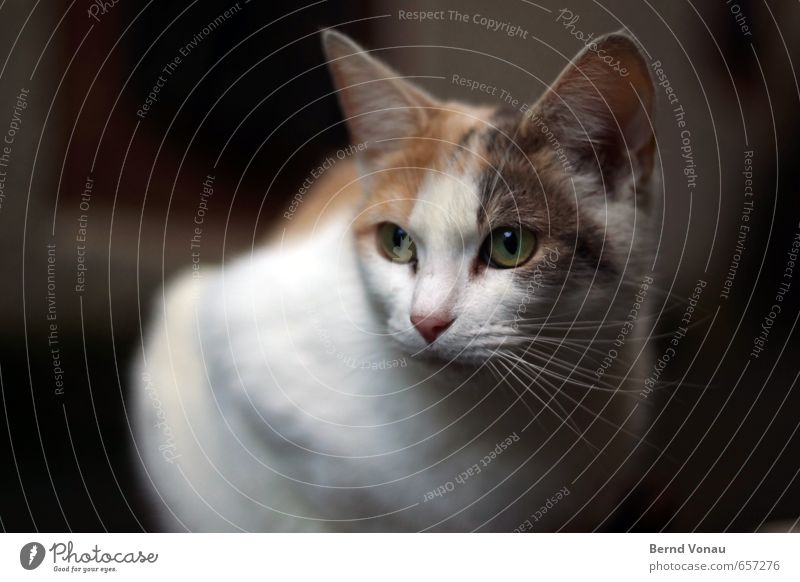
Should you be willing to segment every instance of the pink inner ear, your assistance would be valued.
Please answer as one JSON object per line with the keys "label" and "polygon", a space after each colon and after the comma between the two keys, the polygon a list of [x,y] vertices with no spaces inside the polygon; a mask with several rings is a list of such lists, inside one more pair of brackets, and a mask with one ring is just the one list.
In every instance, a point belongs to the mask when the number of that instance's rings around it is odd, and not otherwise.
{"label": "pink inner ear", "polygon": [[647,145],[653,137],[653,129],[649,117],[652,113],[654,98],[654,88],[646,65],[637,49],[637,53],[628,53],[620,56],[620,62],[624,63],[630,74],[620,81],[606,78],[606,82],[613,82],[615,86],[613,90],[613,101],[617,104],[612,106],[624,136],[629,149],[637,151]]}
{"label": "pink inner ear", "polygon": [[652,137],[653,131],[651,126],[651,122],[648,118],[644,110],[639,106],[633,113],[628,122],[623,128],[625,138],[627,147],[633,151],[637,151],[645,147],[649,142]]}

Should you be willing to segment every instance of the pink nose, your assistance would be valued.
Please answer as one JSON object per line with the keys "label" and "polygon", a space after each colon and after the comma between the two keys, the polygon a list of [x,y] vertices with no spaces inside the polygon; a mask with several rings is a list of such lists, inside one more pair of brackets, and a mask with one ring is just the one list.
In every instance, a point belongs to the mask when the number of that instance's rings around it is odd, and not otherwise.
{"label": "pink nose", "polygon": [[411,322],[429,345],[453,323],[454,319],[447,314],[435,313],[424,316],[425,315],[412,314],[410,317]]}

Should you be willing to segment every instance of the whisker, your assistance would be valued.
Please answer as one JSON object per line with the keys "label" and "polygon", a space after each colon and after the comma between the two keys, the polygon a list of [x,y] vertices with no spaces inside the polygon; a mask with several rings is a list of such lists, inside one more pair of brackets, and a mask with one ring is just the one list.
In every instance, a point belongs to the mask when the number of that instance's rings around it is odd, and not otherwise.
{"label": "whisker", "polygon": [[517,401],[521,402],[531,414],[532,420],[536,421],[538,426],[544,430],[545,428],[541,421],[538,414],[535,413],[524,399],[522,394],[518,393],[514,387],[509,382],[504,379],[491,361],[487,361],[487,365],[491,368],[493,374],[497,377],[498,381],[503,383],[512,390],[517,397]]}
{"label": "whisker", "polygon": [[[618,425],[609,419],[594,411],[590,408],[567,393],[566,391],[558,389],[550,382],[543,378],[541,379],[545,381],[555,390],[555,394],[559,394],[573,403],[578,407],[599,421],[624,434],[644,444],[650,448],[658,452],[662,452],[662,448],[623,426]],[[520,368],[521,373],[530,379],[530,375]],[[503,356],[506,354],[499,354],[498,355]]]}
{"label": "whisker", "polygon": [[[504,367],[521,385],[525,387],[527,392],[533,395],[544,407],[552,412],[563,426],[568,428],[585,443],[596,450],[596,447],[590,443],[578,428],[569,423],[567,419],[561,417],[549,404],[532,389],[532,387],[523,382],[512,370],[507,363],[505,363],[502,359],[497,362]],[[550,401],[553,400],[551,396]]]}

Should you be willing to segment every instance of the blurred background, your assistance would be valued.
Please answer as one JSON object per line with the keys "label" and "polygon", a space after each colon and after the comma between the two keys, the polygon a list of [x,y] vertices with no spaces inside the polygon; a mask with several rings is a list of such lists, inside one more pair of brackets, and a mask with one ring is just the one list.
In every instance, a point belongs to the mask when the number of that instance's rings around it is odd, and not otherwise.
{"label": "blurred background", "polygon": [[[797,3],[748,1],[651,3],[572,0],[567,7],[549,0],[351,1],[282,2],[194,0],[19,2],[0,3],[0,336],[0,424],[0,526],[7,531],[142,531],[152,527],[127,417],[129,361],[138,348],[151,299],[166,277],[193,264],[191,238],[204,180],[214,176],[198,260],[210,265],[235,257],[284,227],[279,217],[311,169],[347,140],[320,48],[318,31],[336,26],[439,97],[498,105],[500,98],[453,83],[453,74],[501,88],[522,101],[534,101],[583,44],[579,36],[628,28],[663,74],[657,121],[659,158],[664,174],[656,284],[661,291],[649,298],[659,316],[657,353],[662,353],[698,280],[706,281],[698,317],[647,403],[653,413],[647,439],[656,445],[610,530],[749,531],[766,521],[800,517],[800,400],[797,321],[800,310],[800,272],[785,278],[791,245],[800,227],[800,119],[798,115],[799,9]],[[762,353],[752,356],[753,345],[783,283],[788,283]],[[520,27],[513,37],[482,24],[481,16]],[[443,9],[444,19],[418,22],[400,14]],[[696,178],[692,187],[684,171],[690,162]],[[450,17],[452,9],[469,18]]]}

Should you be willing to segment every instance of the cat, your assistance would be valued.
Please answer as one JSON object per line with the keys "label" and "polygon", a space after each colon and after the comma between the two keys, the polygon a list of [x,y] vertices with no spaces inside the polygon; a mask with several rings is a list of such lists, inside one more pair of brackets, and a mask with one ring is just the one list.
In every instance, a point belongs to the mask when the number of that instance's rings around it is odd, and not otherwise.
{"label": "cat", "polygon": [[636,473],[644,415],[638,394],[649,363],[647,302],[656,188],[653,80],[638,45],[623,32],[601,36],[579,53],[533,106],[515,109],[441,102],[337,31],[325,30],[321,40],[353,144],[345,153],[358,159],[338,162],[282,217],[287,230],[235,262],[179,276],[160,293],[135,369],[135,445],[160,529],[179,531],[579,531],[607,527]]}

